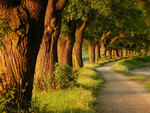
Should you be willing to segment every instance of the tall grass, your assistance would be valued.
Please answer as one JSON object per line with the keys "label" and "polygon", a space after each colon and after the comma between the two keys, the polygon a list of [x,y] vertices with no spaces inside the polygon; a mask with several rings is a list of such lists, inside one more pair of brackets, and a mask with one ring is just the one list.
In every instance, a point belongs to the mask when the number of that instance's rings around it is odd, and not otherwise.
{"label": "tall grass", "polygon": [[147,90],[150,90],[150,76],[143,75],[133,76],[135,75],[131,73],[130,70],[134,68],[146,67],[150,67],[150,56],[137,56],[132,58],[126,59],[122,59],[124,60],[119,61],[112,66],[111,69],[115,71],[119,72],[126,76],[130,76],[131,79],[138,82],[139,83],[145,85],[145,88],[146,86]]}
{"label": "tall grass", "polygon": [[32,109],[37,113],[95,113],[96,111],[94,107],[94,106],[97,102],[96,97],[97,93],[97,89],[98,89],[101,87],[104,82],[104,80],[101,76],[98,71],[90,67],[83,67],[85,68],[81,68],[77,73],[78,76],[76,81],[76,85],[74,88],[70,88],[68,89],[55,92],[48,93],[42,92],[37,92],[32,98]]}

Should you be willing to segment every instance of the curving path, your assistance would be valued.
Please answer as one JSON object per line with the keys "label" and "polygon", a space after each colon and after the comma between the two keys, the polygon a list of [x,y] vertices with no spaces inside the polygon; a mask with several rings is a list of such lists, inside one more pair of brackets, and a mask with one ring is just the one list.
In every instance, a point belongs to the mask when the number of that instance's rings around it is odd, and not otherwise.
{"label": "curving path", "polygon": [[103,89],[99,92],[98,101],[97,109],[97,113],[150,113],[150,94],[149,92],[145,90],[144,86],[142,86],[135,82],[130,80],[129,78],[122,75],[121,74],[111,70],[110,71],[110,67],[116,62],[113,62],[106,64],[101,67],[97,68],[97,69],[104,78],[106,81],[106,82]]}

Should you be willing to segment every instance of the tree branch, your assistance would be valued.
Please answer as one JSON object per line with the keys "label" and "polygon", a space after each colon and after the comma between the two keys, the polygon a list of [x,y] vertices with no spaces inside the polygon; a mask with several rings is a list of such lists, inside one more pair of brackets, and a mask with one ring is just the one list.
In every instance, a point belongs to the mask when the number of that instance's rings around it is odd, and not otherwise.
{"label": "tree branch", "polygon": [[80,30],[84,30],[87,24],[88,18],[88,13],[86,13],[86,18],[83,22],[80,28]]}
{"label": "tree branch", "polygon": [[111,34],[111,31],[110,31],[105,34],[104,32],[103,34],[100,41],[99,45],[101,45],[101,44],[104,40],[105,38]]}
{"label": "tree branch", "polygon": [[111,41],[107,46],[107,47],[111,44],[117,39],[118,39],[118,35],[117,37],[113,38]]}
{"label": "tree branch", "polygon": [[56,4],[56,10],[63,10],[63,9],[65,6],[68,0],[58,0],[58,2]]}

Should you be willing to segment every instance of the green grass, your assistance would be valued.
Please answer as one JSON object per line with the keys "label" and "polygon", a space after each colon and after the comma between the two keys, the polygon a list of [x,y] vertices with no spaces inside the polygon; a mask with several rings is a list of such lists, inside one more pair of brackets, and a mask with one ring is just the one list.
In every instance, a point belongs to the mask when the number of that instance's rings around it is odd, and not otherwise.
{"label": "green grass", "polygon": [[100,89],[101,88],[103,83],[104,83],[104,79],[101,76],[98,71],[90,67],[85,67],[83,68],[82,68],[77,72],[78,76],[76,82],[76,87],[60,91],[48,93],[43,92],[34,94],[34,95],[32,98],[32,110],[33,108],[34,112],[41,113],[95,113],[96,111],[96,109],[94,107],[97,102],[96,98],[98,89]]}
{"label": "green grass", "polygon": [[150,56],[144,56],[146,57],[140,56],[135,56],[137,57],[133,57],[128,59],[124,59],[120,61],[119,61],[112,66],[111,69],[115,71],[119,72],[126,76],[128,76],[133,80],[138,82],[139,83],[144,85],[147,89],[148,90],[150,91],[150,76],[143,75],[137,76],[134,75],[129,71],[134,68],[146,67],[150,67]]}
{"label": "green grass", "polygon": [[118,58],[110,59],[107,58],[103,59],[98,59],[100,60],[96,62],[96,63],[84,65],[84,67],[89,67],[96,68],[101,66],[107,63],[114,61],[121,60],[121,58],[119,56]]}

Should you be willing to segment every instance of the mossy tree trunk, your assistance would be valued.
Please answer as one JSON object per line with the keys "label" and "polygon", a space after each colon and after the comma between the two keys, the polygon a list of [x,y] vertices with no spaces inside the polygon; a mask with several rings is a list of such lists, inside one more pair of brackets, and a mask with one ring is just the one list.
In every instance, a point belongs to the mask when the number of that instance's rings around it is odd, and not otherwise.
{"label": "mossy tree trunk", "polygon": [[57,56],[57,43],[60,32],[61,18],[61,13],[63,9],[66,4],[67,0],[57,0],[57,3],[56,0],[48,0],[48,2],[45,17],[44,30],[44,34],[42,38],[42,42],[40,46],[39,51],[37,58],[35,73],[35,80],[40,84],[44,77],[44,76],[49,75],[52,85],[53,89],[55,89],[54,74],[53,75],[54,67],[54,63],[58,61]]}
{"label": "mossy tree trunk", "polygon": [[2,49],[5,53],[0,53],[0,90],[1,94],[2,92],[5,88],[11,88],[15,87],[16,88],[15,99],[20,99],[19,102],[20,107],[23,109],[30,106],[31,105],[26,103],[26,102],[30,102],[31,100],[32,93],[34,72],[36,60],[41,38],[43,34],[43,30],[44,26],[43,22],[44,20],[44,16],[45,8],[47,3],[46,1],[42,2],[39,1],[41,0],[23,0],[19,1],[11,0],[12,1],[6,0],[1,0],[0,2],[0,6],[4,7],[0,10],[2,17],[7,19],[8,20],[8,24],[12,29],[13,30],[2,42],[3,44]]}
{"label": "mossy tree trunk", "polygon": [[87,46],[88,44],[89,57],[89,62],[88,63],[90,64],[95,62],[95,43],[89,40],[88,39]]}

